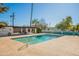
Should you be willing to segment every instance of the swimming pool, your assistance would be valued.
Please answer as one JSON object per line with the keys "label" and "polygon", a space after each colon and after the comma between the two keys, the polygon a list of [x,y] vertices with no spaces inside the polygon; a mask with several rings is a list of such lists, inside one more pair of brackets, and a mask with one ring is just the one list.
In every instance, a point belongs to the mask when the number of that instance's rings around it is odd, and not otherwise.
{"label": "swimming pool", "polygon": [[17,38],[13,38],[14,40],[28,44],[34,44],[42,42],[53,39],[61,36],[59,35],[51,35],[48,34],[44,35],[40,35],[30,36]]}

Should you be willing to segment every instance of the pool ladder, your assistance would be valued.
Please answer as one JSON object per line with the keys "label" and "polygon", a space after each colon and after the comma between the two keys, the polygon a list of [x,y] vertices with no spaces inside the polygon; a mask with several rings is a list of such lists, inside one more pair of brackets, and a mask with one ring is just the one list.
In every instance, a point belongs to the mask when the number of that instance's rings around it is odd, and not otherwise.
{"label": "pool ladder", "polygon": [[19,51],[23,49],[23,48],[27,48],[28,46],[28,44],[26,44],[17,49]]}

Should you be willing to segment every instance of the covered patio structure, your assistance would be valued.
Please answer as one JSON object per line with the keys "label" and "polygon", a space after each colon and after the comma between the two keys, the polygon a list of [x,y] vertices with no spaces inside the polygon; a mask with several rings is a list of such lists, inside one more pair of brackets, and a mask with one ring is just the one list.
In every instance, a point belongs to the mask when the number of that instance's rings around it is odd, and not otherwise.
{"label": "covered patio structure", "polygon": [[37,27],[32,27],[20,26],[9,26],[6,28],[11,28],[11,31],[13,31],[13,33],[18,33],[22,34],[33,33],[37,33]]}

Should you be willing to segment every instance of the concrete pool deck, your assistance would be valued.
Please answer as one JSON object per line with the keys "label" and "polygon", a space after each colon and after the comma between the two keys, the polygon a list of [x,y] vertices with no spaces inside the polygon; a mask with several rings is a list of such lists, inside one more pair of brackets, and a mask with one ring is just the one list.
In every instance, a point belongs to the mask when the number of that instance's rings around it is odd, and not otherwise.
{"label": "concrete pool deck", "polygon": [[[6,56],[4,55],[9,56],[79,56],[79,36],[63,36],[61,37],[47,41],[41,43],[30,45],[27,47],[25,47],[20,50],[17,49],[25,45],[24,43],[18,42],[14,40],[11,39],[11,37],[4,37],[0,38],[0,55],[2,56]],[[22,36],[17,36],[20,37]]]}

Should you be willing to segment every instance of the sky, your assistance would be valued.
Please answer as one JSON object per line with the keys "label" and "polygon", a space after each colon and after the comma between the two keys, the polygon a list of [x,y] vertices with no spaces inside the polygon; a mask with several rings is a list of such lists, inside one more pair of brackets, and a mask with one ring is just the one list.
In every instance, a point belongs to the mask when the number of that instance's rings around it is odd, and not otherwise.
{"label": "sky", "polygon": [[[69,3],[34,3],[33,6],[33,19],[40,19],[38,20],[43,19],[44,19],[44,20],[48,25],[49,26],[53,27],[58,23],[62,21],[62,19],[68,17],[66,16],[71,16],[73,21],[73,24],[78,24],[79,22],[79,4],[77,3],[71,4],[73,3],[67,4]],[[12,23],[12,21],[10,17],[10,16],[14,11],[15,15],[15,24],[14,22],[15,26],[29,26],[30,25],[30,21],[31,9],[31,3],[7,3],[4,5],[9,7],[9,10],[6,12],[2,14],[0,14],[0,21],[4,21],[10,24],[9,25],[13,24]]]}

